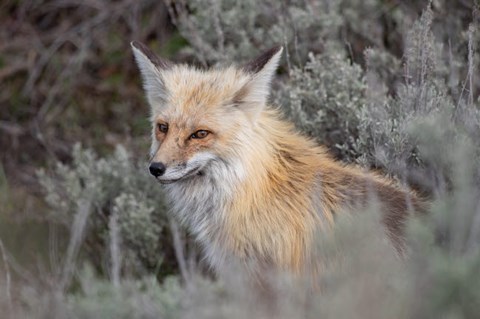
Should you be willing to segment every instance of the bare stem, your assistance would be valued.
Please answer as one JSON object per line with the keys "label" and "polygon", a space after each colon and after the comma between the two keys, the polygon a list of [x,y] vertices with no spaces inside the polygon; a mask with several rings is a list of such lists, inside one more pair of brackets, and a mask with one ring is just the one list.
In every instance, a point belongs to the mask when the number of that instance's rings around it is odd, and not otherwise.
{"label": "bare stem", "polygon": [[0,240],[0,251],[2,255],[2,259],[5,266],[6,285],[5,289],[7,297],[8,304],[9,310],[9,317],[11,317],[12,313],[13,305],[12,307],[11,286],[11,279],[9,266],[9,262],[7,257],[5,248],[1,239]]}
{"label": "bare stem", "polygon": [[186,260],[184,252],[184,244],[179,231],[178,226],[176,222],[170,219],[170,227],[172,234],[175,253],[183,280],[188,284],[190,279],[190,275],[188,271]]}
{"label": "bare stem", "polygon": [[79,204],[78,209],[73,222],[72,228],[72,232],[67,250],[67,255],[60,284],[61,291],[67,287],[71,280],[72,275],[75,268],[75,262],[82,242],[84,237],[87,221],[90,214],[91,208],[91,200],[87,200]]}
{"label": "bare stem", "polygon": [[111,277],[114,287],[118,288],[120,283],[121,258],[120,253],[120,240],[118,222],[118,216],[116,212],[113,212],[110,217],[109,222],[110,247],[111,261]]}

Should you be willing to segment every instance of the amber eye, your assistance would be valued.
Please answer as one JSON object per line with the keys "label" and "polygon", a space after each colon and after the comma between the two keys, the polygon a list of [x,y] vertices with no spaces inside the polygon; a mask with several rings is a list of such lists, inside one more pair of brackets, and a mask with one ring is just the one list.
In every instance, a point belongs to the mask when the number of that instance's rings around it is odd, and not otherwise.
{"label": "amber eye", "polygon": [[159,131],[163,133],[167,133],[168,129],[168,124],[159,123],[158,125],[157,123],[157,127]]}
{"label": "amber eye", "polygon": [[209,133],[208,131],[204,130],[199,130],[197,131],[190,136],[193,139],[202,139],[206,137]]}

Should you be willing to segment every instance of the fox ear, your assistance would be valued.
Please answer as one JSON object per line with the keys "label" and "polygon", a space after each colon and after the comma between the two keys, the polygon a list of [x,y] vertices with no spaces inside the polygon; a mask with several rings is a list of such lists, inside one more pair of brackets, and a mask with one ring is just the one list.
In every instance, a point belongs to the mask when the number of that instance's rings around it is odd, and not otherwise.
{"label": "fox ear", "polygon": [[134,40],[131,44],[136,61],[143,79],[144,88],[149,102],[151,106],[165,103],[166,95],[167,95],[162,75],[162,71],[166,70],[172,67],[174,64],[169,61],[159,57],[145,45]]}
{"label": "fox ear", "polygon": [[266,103],[270,92],[271,82],[274,75],[277,69],[283,50],[283,46],[276,46],[266,51],[245,65],[242,69],[243,71],[251,76],[250,80],[238,91],[234,99],[234,102],[247,108],[255,114],[257,114],[262,110]]}

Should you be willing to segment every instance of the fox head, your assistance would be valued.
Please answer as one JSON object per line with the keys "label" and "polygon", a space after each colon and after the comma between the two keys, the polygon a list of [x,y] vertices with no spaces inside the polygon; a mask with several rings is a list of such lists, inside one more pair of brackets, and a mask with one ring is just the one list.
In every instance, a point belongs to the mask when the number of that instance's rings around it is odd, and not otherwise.
{"label": "fox head", "polygon": [[152,138],[150,171],[161,183],[170,183],[189,180],[207,173],[215,162],[228,163],[238,157],[244,143],[251,137],[258,118],[267,103],[272,78],[277,68],[283,47],[275,47],[265,52],[243,67],[231,67],[220,69],[202,70],[186,65],[178,65],[159,57],[143,44],[136,42],[131,42],[132,49],[143,79],[144,89],[151,108]]}

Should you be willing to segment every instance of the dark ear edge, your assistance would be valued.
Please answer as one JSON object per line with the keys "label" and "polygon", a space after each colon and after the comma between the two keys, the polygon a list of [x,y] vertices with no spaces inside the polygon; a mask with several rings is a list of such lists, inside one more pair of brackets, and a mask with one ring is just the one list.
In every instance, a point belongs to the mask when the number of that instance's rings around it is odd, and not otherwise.
{"label": "dark ear edge", "polygon": [[130,43],[132,47],[138,50],[148,58],[154,65],[160,69],[168,69],[172,67],[173,65],[174,64],[170,61],[166,59],[161,58],[158,56],[151,50],[145,45],[142,43],[137,41],[133,41]]}
{"label": "dark ear edge", "polygon": [[242,70],[248,73],[255,74],[262,70],[265,65],[269,62],[271,58],[283,48],[281,45],[277,45],[264,52],[252,60],[242,67]]}

